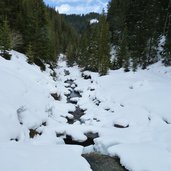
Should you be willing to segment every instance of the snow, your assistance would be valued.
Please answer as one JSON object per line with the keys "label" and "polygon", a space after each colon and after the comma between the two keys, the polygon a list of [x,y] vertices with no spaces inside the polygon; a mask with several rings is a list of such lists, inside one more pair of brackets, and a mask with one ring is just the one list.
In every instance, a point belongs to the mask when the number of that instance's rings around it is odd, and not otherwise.
{"label": "snow", "polygon": [[7,143],[9,144],[4,144],[0,146],[0,160],[1,158],[0,170],[7,171],[13,171],[11,170],[18,171],[52,171],[56,170],[63,171],[80,171],[78,170],[87,171],[91,171],[89,164],[88,164],[84,158],[80,157],[81,153],[82,150],[77,146],[73,147],[64,145],[52,146],[38,145],[40,146],[25,144]]}
{"label": "snow", "polygon": [[[40,170],[60,170],[64,171],[71,170],[91,170],[89,165],[81,156],[82,153],[88,153],[96,151],[112,156],[119,156],[122,165],[131,171],[168,171],[171,167],[171,110],[170,106],[171,100],[171,68],[163,66],[161,62],[156,63],[145,70],[138,69],[137,72],[131,72],[125,73],[122,69],[113,71],[109,71],[108,75],[99,77],[98,73],[93,73],[85,70],[83,74],[89,76],[89,79],[83,79],[81,69],[77,66],[71,67],[67,67],[63,54],[60,56],[56,70],[57,76],[56,81],[50,76],[51,70],[49,69],[43,72],[35,65],[29,65],[26,61],[26,56],[12,50],[12,60],[8,61],[0,57],[0,94],[0,170],[6,171],[11,170],[27,170],[31,171]],[[63,139],[69,134],[75,141],[84,142],[87,138],[85,134],[90,132],[93,133],[98,133],[99,137],[94,139],[95,144],[84,148],[79,146],[72,145],[65,145]],[[83,116],[73,124],[67,124],[67,118],[74,118],[71,112],[75,111],[76,105],[85,110]],[[73,88],[76,91],[80,92],[81,97],[74,97],[70,99],[78,104],[67,103],[67,96]],[[29,129],[35,129],[42,135],[37,135],[33,138],[29,137]],[[56,102],[50,94],[55,93],[61,96],[61,100]],[[71,86],[65,81],[72,80],[75,82]],[[18,142],[14,141],[17,138]],[[68,71],[69,75],[65,73]]]}
{"label": "snow", "polygon": [[99,21],[96,19],[91,19],[90,22],[90,24],[98,23]]}
{"label": "snow", "polygon": [[[96,151],[113,156],[120,156],[122,165],[133,171],[145,170],[156,171],[156,167],[160,170],[169,170],[171,161],[170,156],[171,150],[171,138],[170,134],[171,124],[170,116],[171,110],[169,106],[171,99],[171,67],[166,68],[159,62],[149,67],[147,70],[139,70],[135,72],[124,73],[122,69],[115,71],[109,71],[108,76],[99,77],[98,73],[93,73],[86,71],[83,75],[91,75],[91,79],[84,80],[78,72],[78,68],[66,68],[63,62],[58,65],[62,65],[60,69],[64,68],[70,71],[70,75],[69,78],[74,80],[77,85],[76,90],[80,91],[82,96],[81,98],[77,98],[78,104],[82,109],[86,109],[85,114],[81,118],[84,123],[75,125],[70,125],[70,129],[74,129],[71,135],[74,139],[81,140],[75,134],[79,135],[81,137],[77,132],[85,133],[86,130],[99,133],[100,137],[95,139],[95,143],[94,147],[91,146],[84,149],[85,152]],[[114,127],[115,124],[120,125],[127,128],[118,128]],[[158,152],[162,156],[155,157]],[[65,79],[62,75],[60,79]],[[68,132],[66,127],[63,129]],[[157,143],[155,146],[150,144]],[[100,104],[96,105],[99,100]],[[136,160],[139,156],[140,160]],[[94,92],[89,90],[94,89]],[[121,149],[125,146],[124,150]],[[63,72],[58,70],[57,72]]]}
{"label": "snow", "polygon": [[[115,156],[117,156],[121,158],[121,162],[128,170],[137,171],[141,171],[152,170],[159,171],[163,170],[166,171],[170,171],[171,165],[171,153],[170,153],[161,146],[158,144],[142,143],[138,143],[140,144],[127,144],[117,145],[108,149],[112,152],[110,153]],[[124,154],[126,153],[127,155]]]}
{"label": "snow", "polygon": [[[12,134],[11,138],[15,138],[20,135],[22,129],[23,129],[19,122],[22,122],[24,126],[28,128],[37,127],[47,118],[48,114],[46,111],[50,106],[53,100],[50,96],[49,92],[53,89],[53,83],[49,77],[49,76],[42,73],[38,67],[27,64],[25,56],[13,51],[13,57],[11,61],[7,61],[1,57],[0,62],[0,77],[1,83],[0,90],[1,94],[0,99],[1,106],[0,109],[1,113],[1,117],[4,117],[0,121],[0,126],[4,125],[3,129],[7,130],[2,132],[0,135],[0,140],[8,140],[10,135]],[[47,86],[42,86],[40,89],[41,83]],[[11,126],[15,124],[15,127]],[[6,136],[5,139],[2,137]]]}

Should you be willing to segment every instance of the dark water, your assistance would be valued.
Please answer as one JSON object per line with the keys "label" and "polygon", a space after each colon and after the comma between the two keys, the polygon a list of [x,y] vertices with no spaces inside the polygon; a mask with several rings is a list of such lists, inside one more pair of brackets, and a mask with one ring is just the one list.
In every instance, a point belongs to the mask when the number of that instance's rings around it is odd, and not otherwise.
{"label": "dark water", "polygon": [[90,165],[92,170],[95,171],[129,171],[127,170],[123,167],[120,165],[120,161],[119,158],[109,157],[111,156],[104,155],[97,153],[92,153],[88,154],[83,154],[82,156],[87,160]]}
{"label": "dark water", "polygon": [[79,98],[82,97],[78,91],[72,90],[69,95],[70,98],[79,97]]}
{"label": "dark water", "polygon": [[[77,91],[72,87],[70,86],[74,84],[75,84],[75,88],[77,86],[74,82],[74,80],[67,80],[64,82],[69,84],[68,88],[70,88],[70,93],[66,95],[67,97],[67,103],[71,103],[76,105],[77,103],[77,102],[72,100],[72,98],[77,97],[79,98],[82,97],[79,91]],[[75,111],[73,112],[68,112],[73,115],[73,118],[69,118],[67,116],[66,119],[67,119],[69,124],[73,124],[74,122],[78,121],[82,122],[80,118],[84,115],[84,110],[79,107],[80,106],[75,106]]]}
{"label": "dark water", "polygon": [[98,133],[95,133],[89,132],[85,134],[87,137],[87,139],[86,140],[81,142],[73,140],[72,137],[73,136],[66,135],[66,138],[64,138],[65,144],[67,144],[80,145],[86,147],[87,146],[94,145],[94,139],[98,137],[99,137]]}
{"label": "dark water", "polygon": [[73,119],[74,121],[78,121],[82,122],[80,118],[84,115],[84,110],[79,107],[80,106],[76,106],[75,111],[73,112],[68,112],[73,115]]}

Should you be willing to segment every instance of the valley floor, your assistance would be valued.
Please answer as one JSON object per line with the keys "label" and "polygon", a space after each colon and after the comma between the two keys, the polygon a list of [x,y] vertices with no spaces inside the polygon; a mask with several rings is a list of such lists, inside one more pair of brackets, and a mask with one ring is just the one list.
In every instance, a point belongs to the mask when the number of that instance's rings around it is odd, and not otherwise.
{"label": "valley floor", "polygon": [[141,70],[125,73],[122,69],[114,71],[109,71],[108,75],[100,77],[97,73],[87,72],[82,72],[77,66],[71,67],[67,67],[64,56],[61,55],[58,62],[58,66],[55,70],[57,77],[52,79],[52,71],[48,68],[46,72],[41,72],[37,66],[27,64],[25,56],[17,52],[12,51],[13,56],[10,62],[0,57],[0,105],[0,170],[7,171],[15,170],[18,171],[52,171],[56,170],[63,171],[87,171],[91,170],[90,166],[81,155],[85,153],[97,152],[114,157],[115,156],[119,157],[121,163],[128,171],[170,171],[171,165],[171,110],[170,106],[171,102],[171,67],[163,67],[161,63],[157,63],[151,66],[146,70]]}

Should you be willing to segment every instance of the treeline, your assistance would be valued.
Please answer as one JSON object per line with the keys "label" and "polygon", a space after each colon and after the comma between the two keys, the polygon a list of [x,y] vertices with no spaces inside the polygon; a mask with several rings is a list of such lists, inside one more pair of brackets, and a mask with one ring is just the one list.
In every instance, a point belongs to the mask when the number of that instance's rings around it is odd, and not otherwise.
{"label": "treeline", "polygon": [[76,33],[73,28],[69,26],[69,25],[63,18],[63,17],[56,12],[55,9],[46,6],[42,0],[0,0],[0,42],[1,56],[9,57],[8,52],[8,50],[13,49],[27,54],[30,63],[40,61],[48,63],[49,62],[56,62],[57,56],[60,52],[64,53],[69,45],[73,42],[77,42],[78,37]]}
{"label": "treeline", "polygon": [[[74,51],[70,50],[68,54],[68,58],[69,64],[76,62],[82,67],[89,70],[98,72],[102,75],[106,74],[108,69],[115,69],[124,68],[125,71],[129,71],[131,70],[136,71],[137,68],[140,67],[144,69],[149,65],[154,63],[160,60],[162,60],[165,65],[171,65],[171,1],[169,0],[111,0],[108,5],[108,9],[107,14],[103,13],[100,18],[98,23],[88,24],[87,29],[82,33],[79,44],[76,48],[73,47]],[[110,52],[113,47],[115,54],[115,58],[111,60],[111,56]]]}
{"label": "treeline", "polygon": [[[143,70],[149,65],[161,60],[167,66],[171,66],[171,0],[111,0],[108,5],[108,9],[107,13],[102,12],[102,14],[92,13],[85,15],[61,15],[52,8],[46,6],[42,0],[0,0],[0,55],[7,59],[10,59],[9,49],[13,49],[25,53],[29,58],[29,62],[38,64],[43,63],[56,63],[56,60],[59,53],[65,53],[67,56],[67,62],[71,67],[75,62],[82,68],[97,72],[103,75],[107,74],[108,69],[115,69],[124,68],[126,72],[131,70],[135,71],[140,66]],[[111,49],[114,49],[115,55],[114,59],[111,59]],[[98,22],[92,23],[88,22],[93,18],[98,19]]]}

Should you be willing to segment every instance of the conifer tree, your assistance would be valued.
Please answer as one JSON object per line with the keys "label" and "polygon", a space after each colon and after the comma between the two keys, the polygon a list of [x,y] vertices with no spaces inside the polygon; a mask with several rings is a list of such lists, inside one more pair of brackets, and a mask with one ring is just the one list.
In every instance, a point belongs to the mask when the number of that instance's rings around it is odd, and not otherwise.
{"label": "conifer tree", "polygon": [[166,66],[171,66],[171,25],[169,30],[168,30],[165,42],[163,56],[163,61]]}
{"label": "conifer tree", "polygon": [[88,37],[87,55],[87,69],[92,71],[97,72],[98,70],[98,59],[99,61],[98,54],[99,56],[98,52],[99,46],[98,48],[99,44],[98,39],[99,33],[98,35],[99,31],[98,29],[99,25],[96,23],[89,25],[90,29],[89,27],[89,35],[87,35]]}
{"label": "conifer tree", "polygon": [[88,53],[87,49],[88,43],[88,33],[86,32],[84,33],[83,33],[82,37],[81,35],[80,43],[78,51],[77,62],[80,67],[87,69],[88,64],[87,60],[88,62]]}
{"label": "conifer tree", "polygon": [[163,55],[163,61],[166,66],[171,66],[171,1],[169,0],[168,4],[166,8],[166,11],[164,25],[164,30],[163,32],[165,33],[163,33],[165,37],[165,41]]}
{"label": "conifer tree", "polygon": [[67,65],[71,67],[71,65],[72,67],[75,61],[76,54],[75,49],[77,49],[73,46],[75,45],[70,45],[72,44],[68,45],[67,49],[66,50],[67,61]]}
{"label": "conifer tree", "polygon": [[130,0],[111,0],[108,5],[108,7],[107,20],[109,24],[109,28],[111,33],[111,40],[112,44],[117,46],[119,42],[120,38],[120,34],[124,28],[125,24],[126,16],[126,14],[129,8]]}
{"label": "conifer tree", "polygon": [[98,71],[100,74],[101,75],[106,75],[110,65],[110,37],[109,26],[107,22],[105,14],[103,13],[100,18],[99,23],[99,30],[98,35],[99,33],[98,46]]}
{"label": "conifer tree", "polygon": [[34,57],[32,48],[32,44],[30,42],[27,48],[26,55],[28,58],[28,63],[33,64],[34,62]]}
{"label": "conifer tree", "polygon": [[129,59],[130,56],[129,52],[127,40],[128,38],[127,39],[128,33],[127,34],[127,29],[125,26],[125,29],[124,29],[121,37],[119,41],[119,45],[116,53],[117,61],[117,68],[119,68],[123,67],[126,73],[127,72],[129,71],[129,64],[130,66]]}
{"label": "conifer tree", "polygon": [[1,56],[8,60],[10,60],[11,56],[9,52],[11,49],[11,34],[7,19],[6,18],[3,22],[2,26],[0,28],[0,52],[1,50],[0,54]]}
{"label": "conifer tree", "polygon": [[78,61],[80,65],[80,66],[84,67],[84,69],[96,72],[99,72],[100,75],[104,75],[108,73],[107,72],[110,66],[110,37],[109,26],[107,22],[105,14],[103,13],[100,18],[98,23],[89,24],[86,33],[82,36],[80,50]]}

